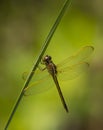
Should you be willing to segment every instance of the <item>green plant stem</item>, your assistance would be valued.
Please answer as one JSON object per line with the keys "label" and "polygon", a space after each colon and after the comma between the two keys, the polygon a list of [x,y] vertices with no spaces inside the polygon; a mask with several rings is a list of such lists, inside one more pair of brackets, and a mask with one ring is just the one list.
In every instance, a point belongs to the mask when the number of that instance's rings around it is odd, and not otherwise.
{"label": "green plant stem", "polygon": [[22,90],[17,100],[15,105],[14,106],[9,118],[5,127],[4,130],[8,130],[7,129],[13,117],[15,112],[16,112],[17,108],[18,107],[21,100],[24,95],[24,90],[29,84],[31,80],[38,65],[41,60],[41,59],[47,48],[54,33],[62,18],[68,6],[70,6],[70,4],[72,0],[67,0],[64,4],[56,20],[49,33],[45,41],[38,57],[32,68],[30,73],[27,78],[25,82]]}

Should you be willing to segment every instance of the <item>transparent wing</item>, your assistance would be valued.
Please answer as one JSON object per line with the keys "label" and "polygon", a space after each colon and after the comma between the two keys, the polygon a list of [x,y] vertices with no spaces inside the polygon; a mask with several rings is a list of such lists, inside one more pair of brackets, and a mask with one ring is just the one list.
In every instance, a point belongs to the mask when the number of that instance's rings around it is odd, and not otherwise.
{"label": "transparent wing", "polygon": [[[49,90],[49,87],[50,89],[53,85],[54,86],[53,80],[51,76],[47,71],[46,69],[42,71],[38,69],[37,69],[33,77],[33,78],[30,83],[28,87],[27,85],[27,88],[23,91],[25,91],[25,95],[31,95],[41,93],[41,92]],[[23,80],[25,76],[26,78],[27,73],[28,72],[24,72],[23,76]]]}
{"label": "transparent wing", "polygon": [[89,64],[85,62],[81,62],[83,63],[80,63],[70,66],[65,67],[61,69],[58,69],[58,73],[57,76],[59,81],[62,81],[71,80],[77,77],[81,74],[86,71],[89,65]]}
{"label": "transparent wing", "polygon": [[92,46],[86,46],[82,48],[76,53],[70,57],[69,57],[63,61],[59,64],[57,65],[58,77],[59,79],[63,81],[64,80],[71,80],[77,77],[82,73],[86,71],[84,70],[87,70],[88,66],[89,66],[87,62],[88,57],[91,55],[94,49]]}
{"label": "transparent wing", "polygon": [[92,46],[86,46],[82,48],[78,51],[78,52],[71,56],[66,59],[59,64],[57,66],[58,69],[61,69],[62,67],[71,66],[79,63],[84,61],[85,63],[87,59],[90,55],[91,55],[94,49]]}

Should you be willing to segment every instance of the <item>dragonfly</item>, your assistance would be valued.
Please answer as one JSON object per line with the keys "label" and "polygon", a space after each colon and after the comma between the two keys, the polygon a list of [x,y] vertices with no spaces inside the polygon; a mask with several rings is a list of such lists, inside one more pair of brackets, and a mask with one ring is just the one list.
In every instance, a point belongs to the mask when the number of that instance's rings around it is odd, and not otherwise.
{"label": "dragonfly", "polygon": [[39,66],[35,73],[34,78],[35,82],[33,82],[28,86],[25,88],[24,93],[26,95],[28,95],[34,92],[35,93],[43,91],[49,88],[51,88],[51,86],[55,86],[51,83],[55,83],[55,85],[57,89],[59,95],[64,108],[67,111],[65,112],[69,112],[69,110],[65,100],[62,92],[60,86],[59,81],[65,81],[74,79],[80,75],[83,71],[88,68],[89,65],[87,61],[88,58],[92,53],[94,49],[94,47],[92,46],[85,46],[71,56],[67,58],[58,64],[56,65],[53,61],[51,56],[47,55],[41,60],[42,65],[46,65],[45,66],[42,70]]}

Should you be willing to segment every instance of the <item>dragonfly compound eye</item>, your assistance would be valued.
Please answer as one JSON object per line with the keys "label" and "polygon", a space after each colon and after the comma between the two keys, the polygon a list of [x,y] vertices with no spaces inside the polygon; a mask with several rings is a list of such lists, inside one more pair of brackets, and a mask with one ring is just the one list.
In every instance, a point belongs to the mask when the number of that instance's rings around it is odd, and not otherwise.
{"label": "dragonfly compound eye", "polygon": [[46,55],[43,60],[44,61],[50,61],[51,60],[51,56]]}

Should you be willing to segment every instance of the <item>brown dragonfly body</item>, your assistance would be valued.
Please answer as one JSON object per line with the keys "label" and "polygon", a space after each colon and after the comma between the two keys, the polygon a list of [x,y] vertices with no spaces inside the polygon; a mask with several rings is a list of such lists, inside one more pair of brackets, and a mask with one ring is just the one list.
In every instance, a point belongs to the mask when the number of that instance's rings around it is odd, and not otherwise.
{"label": "brown dragonfly body", "polygon": [[60,87],[57,77],[57,73],[58,73],[56,69],[56,66],[51,59],[51,56],[46,55],[43,60],[43,62],[45,65],[48,71],[52,77],[55,83],[60,97],[63,105],[66,111],[68,112],[68,107],[67,106],[64,98],[61,90]]}

